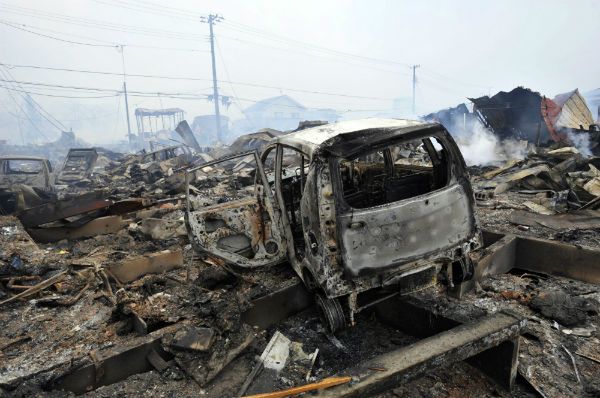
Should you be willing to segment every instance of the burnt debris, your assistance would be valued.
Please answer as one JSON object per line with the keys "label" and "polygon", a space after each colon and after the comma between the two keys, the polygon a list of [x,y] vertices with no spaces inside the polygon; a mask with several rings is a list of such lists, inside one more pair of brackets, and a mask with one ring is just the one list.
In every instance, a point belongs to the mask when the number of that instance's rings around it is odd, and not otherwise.
{"label": "burnt debris", "polygon": [[[578,90],[550,99],[525,88],[474,99],[473,112],[465,105],[428,115],[429,121],[367,119],[329,124],[319,121],[302,122],[294,131],[261,130],[238,138],[229,146],[202,147],[178,109],[140,112],[140,118],[170,116],[177,141],[135,153],[117,153],[76,143],[74,135],[59,154],[4,154],[0,161],[0,393],[10,396],[106,396],[143,394],[190,396],[284,396],[312,391],[318,396],[442,396],[450,391],[466,391],[475,396],[580,396],[597,394],[600,353],[598,346],[600,299],[600,162],[594,155],[598,141]],[[466,166],[460,140],[482,123],[498,140],[526,140],[521,158]]]}

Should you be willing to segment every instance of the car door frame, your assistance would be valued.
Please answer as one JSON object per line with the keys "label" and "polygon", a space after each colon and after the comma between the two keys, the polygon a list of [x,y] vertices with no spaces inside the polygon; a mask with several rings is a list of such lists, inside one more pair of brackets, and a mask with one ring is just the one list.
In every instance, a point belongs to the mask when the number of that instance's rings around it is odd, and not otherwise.
{"label": "car door frame", "polygon": [[[190,167],[185,170],[185,181],[186,209],[184,218],[190,242],[196,251],[213,255],[231,264],[239,266],[243,268],[255,268],[274,265],[286,260],[287,256],[287,235],[282,223],[280,208],[277,202],[274,198],[266,176],[261,158],[256,150],[252,150],[231,155]],[[248,156],[253,156],[256,162],[254,190],[254,194],[257,201],[262,199],[264,202],[264,211],[266,211],[271,219],[271,229],[279,239],[278,246],[278,251],[268,259],[260,261],[253,259],[239,259],[240,256],[233,253],[218,249],[202,247],[195,237],[190,222],[190,192],[191,174],[201,169],[212,166],[216,164]]]}

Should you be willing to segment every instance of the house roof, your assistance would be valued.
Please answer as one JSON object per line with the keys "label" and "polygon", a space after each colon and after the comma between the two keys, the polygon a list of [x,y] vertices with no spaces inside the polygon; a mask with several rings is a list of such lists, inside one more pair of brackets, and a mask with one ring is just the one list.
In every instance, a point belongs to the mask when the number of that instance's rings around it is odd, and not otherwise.
{"label": "house roof", "polygon": [[284,106],[292,109],[307,110],[304,106],[292,98],[286,95],[280,95],[282,96],[273,97],[269,98],[259,101],[243,110],[244,113],[250,113],[261,112],[267,109],[272,106]]}
{"label": "house roof", "polygon": [[343,153],[355,153],[366,147],[379,143],[403,134],[432,127],[442,127],[437,123],[431,123],[413,120],[368,118],[323,125],[295,132],[275,138],[272,142],[297,148],[311,157],[317,150],[326,150],[336,155]]}

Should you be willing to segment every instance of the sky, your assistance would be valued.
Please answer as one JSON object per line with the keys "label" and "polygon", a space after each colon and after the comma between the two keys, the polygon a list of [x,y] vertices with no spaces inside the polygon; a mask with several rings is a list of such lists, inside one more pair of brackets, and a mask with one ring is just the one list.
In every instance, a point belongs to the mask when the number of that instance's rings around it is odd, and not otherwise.
{"label": "sky", "polygon": [[[219,93],[235,99],[222,113],[233,119],[243,117],[241,110],[262,99],[286,93],[309,108],[334,108],[345,118],[373,115],[391,109],[394,98],[412,98],[412,65],[417,65],[416,114],[421,115],[467,101],[467,97],[486,95],[524,85],[549,97],[577,88],[583,93],[600,87],[600,28],[600,1],[573,0],[519,1],[423,0],[419,1],[267,0],[242,1],[74,0],[35,1],[0,0],[0,80],[16,80],[19,84],[0,81],[0,138],[19,144],[23,130],[38,143],[54,139],[65,126],[93,145],[126,138],[127,128],[122,91],[124,59],[132,128],[136,131],[134,108],[184,108],[187,119],[213,113],[213,104],[205,97],[212,93],[210,45],[208,39],[209,25],[200,21],[200,17],[218,13],[223,19],[214,25]],[[25,90],[44,109],[52,124],[40,116],[34,117],[23,98]],[[112,75],[51,70],[47,68],[108,72]],[[172,79],[130,76],[135,74],[176,78]],[[79,87],[87,89],[59,88],[55,86]],[[124,45],[123,55],[117,48]]]}

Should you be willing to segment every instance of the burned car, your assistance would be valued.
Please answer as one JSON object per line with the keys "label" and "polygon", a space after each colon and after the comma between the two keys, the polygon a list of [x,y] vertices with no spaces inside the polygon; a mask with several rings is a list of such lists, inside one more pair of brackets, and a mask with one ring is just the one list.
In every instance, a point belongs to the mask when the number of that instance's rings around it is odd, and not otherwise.
{"label": "burned car", "polygon": [[38,157],[20,156],[12,157],[0,157],[0,209],[3,213],[10,214],[20,209],[37,205],[43,203],[44,197],[53,192],[55,180],[51,163],[48,159]]}
{"label": "burned car", "polygon": [[0,186],[9,186],[17,184],[22,184],[46,190],[50,190],[54,184],[54,176],[52,167],[50,161],[46,158],[18,156],[20,157],[0,157]]}
{"label": "burned car", "polygon": [[332,332],[353,324],[357,312],[390,295],[410,293],[443,280],[451,286],[470,279],[474,273],[469,253],[481,246],[480,232],[474,214],[474,199],[464,160],[452,137],[441,124],[391,119],[364,119],[320,126],[277,137],[267,146],[260,157],[257,153],[244,153],[188,169],[186,175],[188,186],[193,184],[200,170],[239,158],[253,156],[256,167],[252,196],[205,207],[187,191],[186,222],[191,242],[197,251],[210,254],[238,267],[251,268],[270,265],[287,260],[309,289],[313,292],[326,324]]}
{"label": "burned car", "polygon": [[88,178],[91,174],[98,158],[98,154],[95,148],[73,148],[75,149],[70,149],[66,157],[64,165],[57,178],[57,182],[61,184],[71,184]]}
{"label": "burned car", "polygon": [[152,183],[162,178],[168,173],[169,169],[177,169],[187,165],[192,161],[192,153],[189,147],[183,146],[175,146],[165,147],[148,153],[142,154],[139,163],[132,165],[130,172],[132,179],[139,181],[143,180],[148,183]]}

